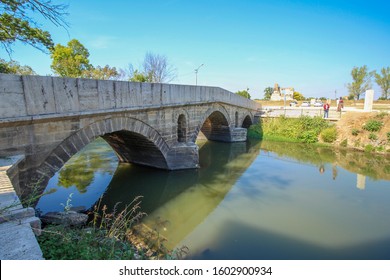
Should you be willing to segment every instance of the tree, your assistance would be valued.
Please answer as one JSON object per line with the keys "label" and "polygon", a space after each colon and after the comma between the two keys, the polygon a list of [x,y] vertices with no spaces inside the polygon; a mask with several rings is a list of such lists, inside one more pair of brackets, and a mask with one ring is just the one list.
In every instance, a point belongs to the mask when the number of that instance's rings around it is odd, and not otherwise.
{"label": "tree", "polygon": [[128,69],[120,69],[120,73],[121,79],[136,82],[164,83],[170,82],[176,78],[176,70],[173,66],[169,64],[168,60],[165,56],[151,53],[150,51],[145,54],[144,60],[141,67],[142,70],[134,69],[134,66],[130,63]]}
{"label": "tree", "polygon": [[150,82],[159,83],[170,82],[176,78],[176,71],[174,67],[170,65],[166,56],[157,54],[153,54],[152,52],[147,52],[144,59],[143,66],[143,74],[150,77]]}
{"label": "tree", "polygon": [[67,25],[63,18],[67,5],[61,5],[53,4],[51,0],[0,0],[0,41],[1,45],[7,52],[10,55],[12,51],[12,45],[16,40],[32,46],[42,51],[46,49],[50,50],[54,46],[50,33],[41,29],[36,21],[36,14],[40,14],[45,19],[51,21],[54,25],[59,26],[66,27]]}
{"label": "tree", "polygon": [[8,62],[2,59],[0,59],[0,73],[18,74],[21,75],[36,75],[36,72],[29,66],[24,66],[20,65],[17,61],[12,60],[8,61]]}
{"label": "tree", "polygon": [[298,101],[305,100],[305,97],[300,93],[295,91],[293,94],[293,99],[297,100]]}
{"label": "tree", "polygon": [[382,92],[382,96],[380,96],[384,99],[386,99],[390,98],[390,67],[386,67],[388,68],[382,68],[381,71],[381,75],[377,73],[374,74],[376,83],[381,87]]}
{"label": "tree", "polygon": [[53,48],[51,54],[52,62],[51,67],[54,73],[62,77],[71,77],[75,78],[79,77],[83,77],[83,73],[90,70],[92,66],[90,65],[88,57],[89,57],[89,52],[77,39],[73,39],[68,42],[67,46],[65,46],[58,44]]}
{"label": "tree", "polygon": [[132,82],[152,82],[152,80],[151,75],[145,75],[145,74],[140,72],[137,70],[135,70],[132,75],[129,79]]}
{"label": "tree", "polygon": [[115,67],[110,67],[107,65],[103,68],[99,66],[96,67],[90,66],[90,68],[85,70],[81,73],[81,76],[85,78],[95,79],[106,80],[111,80],[116,79],[118,78],[120,74],[118,72]]}
{"label": "tree", "polygon": [[270,100],[272,94],[274,90],[272,87],[268,87],[264,89],[264,100]]}
{"label": "tree", "polygon": [[361,67],[353,67],[351,73],[353,81],[352,83],[347,83],[347,87],[349,91],[349,97],[353,97],[358,100],[359,100],[361,94],[364,94],[366,90],[368,90],[371,86],[371,77],[373,76],[374,72],[368,72],[368,69],[366,65],[365,65]]}
{"label": "tree", "polygon": [[237,91],[236,94],[246,98],[250,99],[251,97],[249,93],[249,88],[245,89],[247,90]]}

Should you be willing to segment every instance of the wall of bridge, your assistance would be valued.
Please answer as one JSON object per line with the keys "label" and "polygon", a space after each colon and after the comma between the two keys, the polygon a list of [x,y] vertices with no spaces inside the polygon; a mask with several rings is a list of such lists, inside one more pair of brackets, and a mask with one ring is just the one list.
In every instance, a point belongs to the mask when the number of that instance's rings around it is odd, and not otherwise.
{"label": "wall of bridge", "polygon": [[255,110],[260,106],[252,101],[220,88],[214,87],[167,84],[145,83],[100,80],[31,76],[25,76],[0,74],[0,119],[8,118],[27,119],[39,116],[56,114],[63,115],[81,114],[89,112],[110,111],[129,109],[161,107],[190,104],[217,102],[229,104],[249,109]]}
{"label": "wall of bridge", "polygon": [[25,159],[19,163],[12,178],[15,185],[26,185],[29,179],[41,177],[47,180],[66,163],[69,158],[99,136],[103,137],[116,152],[120,161],[141,164],[171,170],[196,167],[198,163],[198,149],[195,141],[200,133],[204,135],[210,140],[231,142],[246,141],[246,128],[252,121],[259,104],[220,88],[214,87],[109,81],[32,76],[24,76],[0,74],[0,156],[23,155]]}

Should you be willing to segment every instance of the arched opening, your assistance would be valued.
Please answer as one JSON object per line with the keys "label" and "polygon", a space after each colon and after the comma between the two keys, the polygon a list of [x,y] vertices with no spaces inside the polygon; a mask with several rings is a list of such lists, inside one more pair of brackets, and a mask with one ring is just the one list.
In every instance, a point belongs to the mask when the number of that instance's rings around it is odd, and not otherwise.
{"label": "arched opening", "polygon": [[200,130],[199,137],[200,138],[204,137],[205,138],[212,141],[217,141],[230,142],[231,136],[228,122],[226,118],[221,112],[217,111],[216,111],[211,114],[208,117],[203,124]]}
{"label": "arched opening", "polygon": [[186,141],[187,135],[187,126],[186,119],[184,114],[181,114],[178,119],[177,126],[177,138],[178,142],[188,142]]}
{"label": "arched opening", "polygon": [[22,190],[18,193],[23,193],[22,198],[26,197],[33,191],[31,187],[39,184],[39,188],[38,193],[46,187],[47,183],[72,157],[90,143],[91,143],[100,136],[112,147],[120,162],[128,162],[163,169],[168,169],[168,160],[167,158],[169,149],[167,145],[155,129],[136,119],[119,117],[119,118],[106,119],[96,122],[84,127],[62,141],[57,147],[53,148],[49,147],[50,150],[45,152],[45,155],[33,156],[28,156],[23,160],[18,163],[18,170],[15,174],[13,182]]}
{"label": "arched opening", "polygon": [[42,191],[49,195],[44,195],[37,200],[35,208],[39,209],[41,214],[45,214],[49,212],[63,211],[66,203],[67,199],[71,199],[71,205],[81,209],[88,209],[103,196],[118,167],[118,158],[110,145],[99,136],[97,139],[88,144],[82,149],[71,157],[52,177],[47,179]]}
{"label": "arched opening", "polygon": [[253,123],[251,117],[248,115],[247,115],[244,120],[242,126],[244,128],[249,128]]}
{"label": "arched opening", "polygon": [[238,113],[236,110],[235,115],[235,127],[239,127],[238,117]]}
{"label": "arched opening", "polygon": [[114,150],[119,158],[120,162],[126,162],[149,166],[157,168],[168,169],[167,163],[164,156],[157,146],[150,140],[143,135],[138,133],[124,130],[104,134],[102,137]]}

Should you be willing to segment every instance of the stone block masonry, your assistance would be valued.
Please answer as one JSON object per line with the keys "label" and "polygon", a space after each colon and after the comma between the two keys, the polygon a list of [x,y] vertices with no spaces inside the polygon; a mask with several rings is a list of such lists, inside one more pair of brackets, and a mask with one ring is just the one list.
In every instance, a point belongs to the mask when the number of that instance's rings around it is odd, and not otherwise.
{"label": "stone block masonry", "polygon": [[96,138],[101,137],[107,141],[116,152],[120,161],[129,162],[170,170],[193,168],[198,167],[198,149],[195,142],[200,133],[212,141],[236,142],[246,140],[246,129],[254,120],[254,116],[260,104],[217,87],[111,81],[0,74],[0,156],[24,155],[24,160],[18,164],[17,173],[11,178],[12,182],[25,187],[38,179],[45,183],[70,157]]}

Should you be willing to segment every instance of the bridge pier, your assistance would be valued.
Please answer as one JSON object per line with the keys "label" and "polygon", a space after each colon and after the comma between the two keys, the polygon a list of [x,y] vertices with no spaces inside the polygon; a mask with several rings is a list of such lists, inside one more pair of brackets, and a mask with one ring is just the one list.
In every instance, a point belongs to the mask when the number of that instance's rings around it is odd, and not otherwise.
{"label": "bridge pier", "polygon": [[243,142],[247,140],[247,129],[245,128],[233,128],[231,134],[231,141],[229,142]]}
{"label": "bridge pier", "polygon": [[179,143],[178,143],[170,149],[167,155],[167,161],[168,169],[171,170],[187,169],[194,168],[199,168],[199,159],[198,146],[194,143]]}

